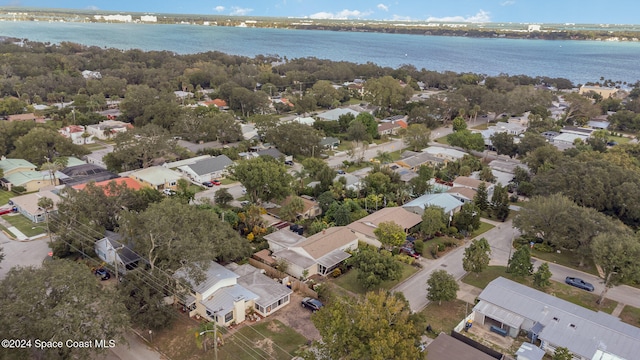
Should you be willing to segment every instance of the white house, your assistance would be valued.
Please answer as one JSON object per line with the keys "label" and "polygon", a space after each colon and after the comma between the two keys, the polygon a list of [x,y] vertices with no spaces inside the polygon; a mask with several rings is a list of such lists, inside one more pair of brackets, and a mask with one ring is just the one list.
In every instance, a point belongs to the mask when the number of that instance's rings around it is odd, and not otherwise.
{"label": "white house", "polygon": [[80,125],[72,125],[61,128],[57,131],[66,138],[70,139],[74,144],[78,145],[89,144],[94,143],[94,136],[85,131],[85,127]]}
{"label": "white house", "polygon": [[121,235],[110,231],[106,231],[105,237],[95,242],[94,249],[97,256],[103,261],[115,267],[119,273],[123,273],[136,267],[141,258],[127,245],[121,242]]}
{"label": "white house", "polygon": [[99,123],[100,124],[88,125],[85,130],[90,134],[99,139],[104,140],[110,139],[112,137],[116,134],[121,132],[125,132],[133,127],[132,125],[127,123],[115,120],[106,120]]}
{"label": "white house", "polygon": [[220,156],[202,159],[192,164],[183,165],[178,167],[178,170],[184,173],[194,181],[200,183],[201,183],[225,176],[227,167],[233,164],[233,161],[225,155],[220,155]]}
{"label": "white house", "polygon": [[189,311],[189,315],[199,318],[204,318],[210,321],[214,321],[219,325],[227,326],[233,323],[241,323],[245,321],[247,313],[252,309],[264,316],[270,315],[290,302],[291,289],[277,282],[263,274],[261,270],[255,268],[250,265],[242,265],[232,264],[229,269],[212,261],[206,272],[206,277],[203,282],[197,283],[190,278],[184,269],[177,270],[174,277],[186,280],[190,285],[190,295],[180,301]]}

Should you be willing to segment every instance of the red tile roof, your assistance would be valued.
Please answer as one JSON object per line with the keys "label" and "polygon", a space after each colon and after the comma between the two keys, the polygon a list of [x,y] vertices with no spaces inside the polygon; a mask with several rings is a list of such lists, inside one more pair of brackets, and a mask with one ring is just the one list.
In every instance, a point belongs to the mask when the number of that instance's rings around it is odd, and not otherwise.
{"label": "red tile roof", "polygon": [[214,105],[216,105],[218,107],[226,107],[228,106],[226,101],[222,99],[215,99],[213,100],[212,100]]}
{"label": "red tile roof", "polygon": [[[113,179],[94,183],[95,186],[101,187],[107,190],[108,183],[114,182],[119,185],[125,184],[128,189],[139,190],[143,187],[140,183],[135,180],[131,178],[116,178],[118,179]],[[72,186],[73,189],[78,190],[82,190],[86,188],[87,184],[80,184]]]}

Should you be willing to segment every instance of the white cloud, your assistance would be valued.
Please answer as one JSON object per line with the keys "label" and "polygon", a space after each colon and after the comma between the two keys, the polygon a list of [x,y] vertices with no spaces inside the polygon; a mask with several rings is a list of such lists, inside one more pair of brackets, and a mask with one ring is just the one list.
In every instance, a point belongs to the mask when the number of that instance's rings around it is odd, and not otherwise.
{"label": "white cloud", "polygon": [[463,16],[434,17],[428,17],[426,21],[433,22],[470,22],[475,23],[490,22],[490,13],[481,9],[477,14],[470,16],[465,17]]}
{"label": "white cloud", "polygon": [[357,18],[361,18],[370,15],[371,13],[370,11],[364,12],[357,10],[351,10],[345,9],[336,13],[324,12],[320,12],[310,15],[309,18],[316,19],[342,19]]}
{"label": "white cloud", "polygon": [[225,7],[223,6],[217,6],[213,9],[218,12],[223,12],[225,9]]}
{"label": "white cloud", "polygon": [[501,6],[508,6],[513,5],[517,2],[514,0],[507,0],[503,2],[502,1]]}
{"label": "white cloud", "polygon": [[230,15],[235,16],[244,16],[253,11],[253,9],[249,8],[232,7]]}
{"label": "white cloud", "polygon": [[86,7],[87,10],[91,10],[94,11],[99,10],[99,7],[98,7],[94,5],[91,5]]}
{"label": "white cloud", "polygon": [[390,8],[386,5],[381,3],[377,5],[377,8],[384,11],[388,11],[389,9]]}

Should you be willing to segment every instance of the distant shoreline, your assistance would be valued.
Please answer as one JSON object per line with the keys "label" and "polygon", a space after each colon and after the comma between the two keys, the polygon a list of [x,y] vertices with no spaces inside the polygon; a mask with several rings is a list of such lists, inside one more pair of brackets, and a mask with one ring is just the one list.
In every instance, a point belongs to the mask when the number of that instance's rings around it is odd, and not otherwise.
{"label": "distant shoreline", "polygon": [[640,25],[578,24],[569,23],[563,24],[480,23],[441,23],[358,20],[332,20],[260,17],[242,17],[211,15],[179,14],[150,14],[125,12],[27,8],[9,7],[0,7],[0,21],[69,22],[94,23],[113,23],[176,24],[208,26],[268,28],[348,32],[365,32],[376,33],[484,38],[534,39],[541,40],[579,40],[635,42],[640,41]]}

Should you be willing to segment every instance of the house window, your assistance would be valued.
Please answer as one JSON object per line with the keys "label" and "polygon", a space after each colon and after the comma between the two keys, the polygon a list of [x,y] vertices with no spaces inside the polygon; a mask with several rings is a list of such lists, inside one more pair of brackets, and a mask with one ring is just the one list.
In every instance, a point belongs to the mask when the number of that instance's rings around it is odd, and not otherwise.
{"label": "house window", "polygon": [[260,313],[264,313],[264,308],[261,306],[257,304],[255,304],[255,309],[259,311]]}
{"label": "house window", "polygon": [[225,323],[227,323],[233,320],[233,311],[231,311],[225,315]]}
{"label": "house window", "polygon": [[325,266],[318,264],[318,270],[320,274],[325,275],[326,275],[327,268]]}
{"label": "house window", "polygon": [[176,186],[176,182],[174,181],[172,182],[170,182],[169,185],[172,186]]}

